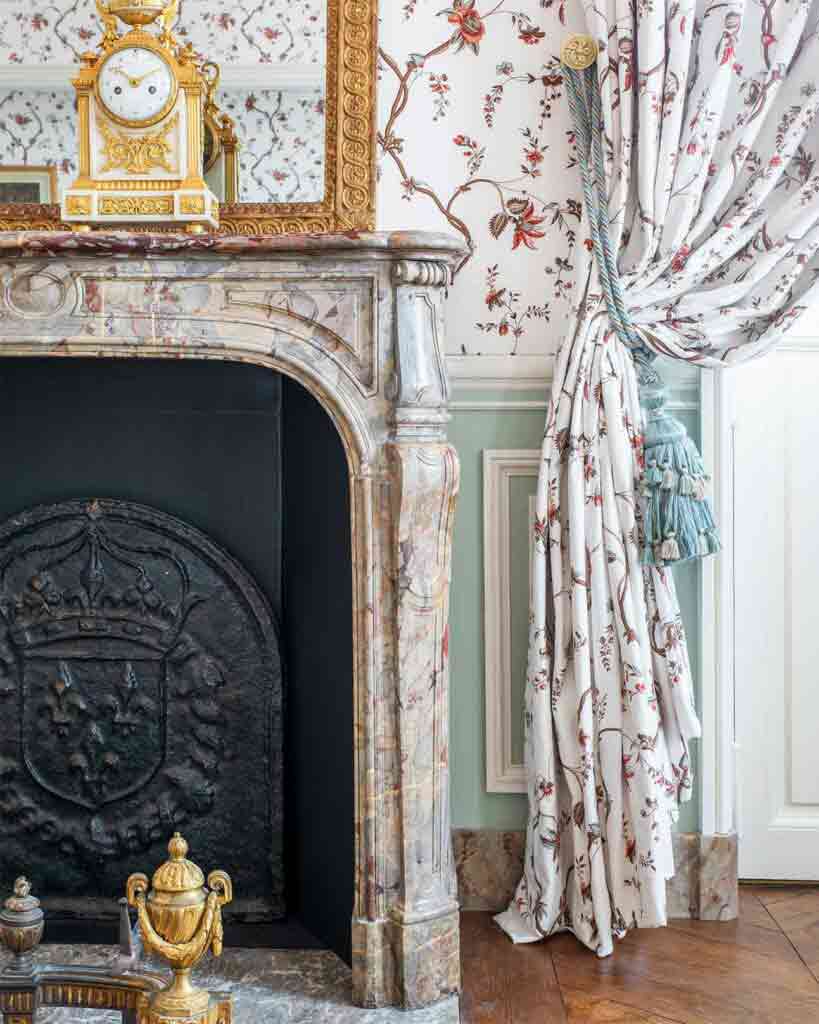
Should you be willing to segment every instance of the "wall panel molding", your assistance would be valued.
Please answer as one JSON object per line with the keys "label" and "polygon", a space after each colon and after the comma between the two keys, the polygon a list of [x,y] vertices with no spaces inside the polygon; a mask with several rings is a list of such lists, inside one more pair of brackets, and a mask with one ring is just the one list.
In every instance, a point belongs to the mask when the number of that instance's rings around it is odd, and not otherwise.
{"label": "wall panel molding", "polygon": [[514,762],[512,755],[512,715],[522,709],[512,707],[512,586],[521,586],[523,581],[511,579],[511,485],[516,478],[537,478],[541,457],[539,449],[500,450],[487,448],[483,453],[484,583],[485,691],[486,705],[486,789],[492,793],[526,793],[525,765]]}
{"label": "wall panel molding", "polygon": [[449,401],[448,407],[451,412],[479,412],[502,411],[546,411],[548,404],[546,400],[540,401],[516,400],[482,400],[478,401],[462,400]]}

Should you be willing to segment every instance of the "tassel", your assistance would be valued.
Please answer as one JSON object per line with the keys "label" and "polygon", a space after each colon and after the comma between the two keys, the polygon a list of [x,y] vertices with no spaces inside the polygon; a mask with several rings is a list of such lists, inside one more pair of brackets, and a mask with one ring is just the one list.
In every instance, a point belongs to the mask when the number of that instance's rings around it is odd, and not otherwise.
{"label": "tassel", "polygon": [[652,363],[641,353],[637,359],[640,399],[645,421],[644,442],[645,470],[639,487],[644,498],[642,563],[660,565],[704,557],[720,550],[718,535],[706,493],[707,475],[700,455],[682,423],[666,410],[666,388]]}
{"label": "tassel", "polygon": [[648,467],[645,474],[645,479],[646,483],[649,487],[658,486],[662,483],[663,476],[657,465],[656,459],[650,459],[647,464]]}
{"label": "tassel", "polygon": [[666,537],[661,546],[661,554],[663,561],[668,562],[676,561],[680,559],[680,550],[676,539],[675,532],[671,530]]}

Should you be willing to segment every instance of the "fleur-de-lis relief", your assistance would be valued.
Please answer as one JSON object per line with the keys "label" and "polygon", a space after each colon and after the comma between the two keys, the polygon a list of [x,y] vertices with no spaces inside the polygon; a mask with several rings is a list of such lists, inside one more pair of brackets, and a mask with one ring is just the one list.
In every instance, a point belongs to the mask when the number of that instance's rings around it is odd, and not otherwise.
{"label": "fleur-de-lis relief", "polygon": [[74,724],[89,711],[88,704],[76,686],[74,679],[67,661],[61,660],[59,664],[59,676],[52,682],[49,692],[46,697],[46,708],[52,724],[59,736],[65,738]]}
{"label": "fleur-de-lis relief", "polygon": [[85,788],[92,798],[99,800],[102,796],[109,777],[115,774],[119,766],[119,758],[114,752],[104,749],[107,745],[104,735],[96,723],[92,723],[87,732],[83,749],[71,755],[68,762],[71,768],[80,778]]}
{"label": "fleur-de-lis relief", "polygon": [[119,696],[112,695],[107,698],[106,703],[113,713],[113,722],[115,729],[132,737],[146,717],[152,715],[155,709],[155,703],[139,692],[139,683],[131,661],[125,663],[123,684],[119,687]]}

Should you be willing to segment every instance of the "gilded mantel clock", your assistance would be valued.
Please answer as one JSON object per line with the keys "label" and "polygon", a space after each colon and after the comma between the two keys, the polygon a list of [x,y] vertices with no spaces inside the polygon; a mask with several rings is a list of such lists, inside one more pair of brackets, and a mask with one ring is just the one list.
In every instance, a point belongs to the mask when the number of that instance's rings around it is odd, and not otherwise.
{"label": "gilded mantel clock", "polygon": [[[219,203],[203,178],[204,139],[203,132],[210,82],[196,53],[179,45],[170,31],[177,13],[177,0],[96,0],[105,29],[99,53],[83,54],[80,74],[73,82],[78,97],[79,174],[62,199],[62,220],[78,228],[95,225],[176,224],[191,232],[202,232],[218,227]],[[131,28],[123,36],[117,33],[117,18]],[[157,21],[161,29],[158,36],[147,31],[145,27]]]}

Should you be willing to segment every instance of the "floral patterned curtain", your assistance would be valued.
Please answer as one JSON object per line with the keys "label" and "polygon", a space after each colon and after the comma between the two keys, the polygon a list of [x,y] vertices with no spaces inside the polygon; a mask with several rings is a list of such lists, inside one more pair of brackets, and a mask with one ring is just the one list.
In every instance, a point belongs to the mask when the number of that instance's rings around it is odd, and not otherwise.
{"label": "floral patterned curtain", "polygon": [[[535,565],[526,705],[529,818],[525,871],[513,903],[497,920],[515,941],[532,941],[566,929],[603,957],[627,929],[665,924],[665,882],[674,873],[670,830],[680,802],[691,797],[689,743],[699,732],[683,628],[670,568],[641,564],[645,474],[643,452],[644,420],[632,350],[613,327],[596,255],[579,247],[574,315],[557,361],[543,445],[533,542]],[[650,351],[708,367],[723,367],[767,352],[819,294],[819,0],[582,0],[588,32],[598,44],[597,77],[607,210],[603,211],[630,330]]]}

